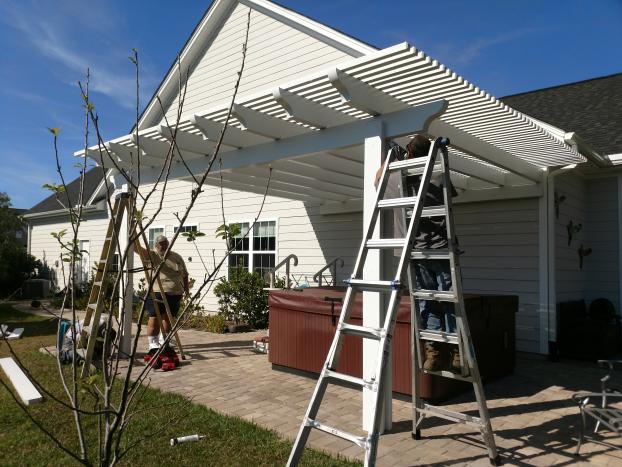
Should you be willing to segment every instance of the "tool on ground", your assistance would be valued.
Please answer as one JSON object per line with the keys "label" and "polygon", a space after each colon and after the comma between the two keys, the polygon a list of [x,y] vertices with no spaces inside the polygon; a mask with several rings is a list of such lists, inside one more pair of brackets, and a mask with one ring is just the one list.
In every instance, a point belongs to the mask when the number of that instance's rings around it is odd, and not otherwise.
{"label": "tool on ground", "polygon": [[203,435],[195,434],[194,435],[190,435],[176,438],[171,438],[170,441],[170,445],[173,446],[189,442],[195,442],[205,438],[207,436]]}
{"label": "tool on ground", "polygon": [[[130,193],[121,193],[116,197],[102,250],[100,259],[97,263],[93,285],[90,293],[81,338],[87,342],[86,346],[85,361],[81,374],[83,378],[88,376],[90,366],[93,356],[97,336],[90,332],[91,322],[99,323],[105,300],[105,279],[111,270],[115,256],[115,252],[118,242],[120,229],[124,218],[124,213],[132,213],[132,199]],[[147,281],[151,282],[151,267],[141,249],[136,249],[139,253]],[[152,289],[150,294],[153,301],[157,318],[161,329],[162,321],[159,309],[159,304]],[[165,294],[161,294],[163,303],[172,325],[173,321]],[[175,332],[176,342],[181,355],[183,356],[183,351],[179,337]],[[149,248],[142,227],[138,221],[142,239],[145,243],[147,249]],[[170,364],[175,362],[167,362],[170,370]],[[156,278],[159,284],[160,279]]]}
{"label": "tool on ground", "polygon": [[[354,443],[365,450],[365,466],[375,466],[382,415],[381,403],[386,383],[386,369],[391,363],[390,357],[391,342],[403,289],[408,286],[411,296],[411,310],[413,314],[413,412],[414,434],[419,438],[421,421],[426,417],[435,416],[477,427],[483,434],[491,461],[497,464],[498,458],[478,369],[464,312],[458,260],[454,248],[451,196],[447,189],[450,185],[447,147],[450,141],[439,137],[431,146],[427,156],[398,161],[396,148],[392,149],[383,168],[373,209],[359,250],[351,279],[345,281],[348,285],[335,335],[289,458],[287,466],[297,466],[311,431],[316,429]],[[457,376],[445,371],[434,372],[438,375],[472,382],[475,389],[481,419],[422,403],[419,397],[419,379],[417,369],[421,367],[420,340],[426,338],[459,345],[462,374]],[[316,418],[329,383],[366,388],[373,392],[371,423],[367,436],[358,436],[328,425]],[[354,377],[336,371],[346,335],[379,341],[373,376],[369,379]],[[432,334],[419,330],[417,298],[452,301],[456,308],[457,333],[452,335],[440,332]],[[430,258],[450,260],[454,291],[443,292],[416,290],[411,258],[415,260]],[[364,291],[380,293],[388,297],[383,326],[379,328],[350,324],[350,317],[356,294]],[[450,250],[412,250],[421,217],[435,217],[446,216]],[[394,277],[390,280],[367,280],[362,277],[367,254],[370,249],[401,250]],[[399,208],[412,212],[405,238],[372,238],[382,210]],[[422,175],[416,196],[384,199],[390,173],[400,172],[404,177],[404,170]],[[444,178],[444,206],[424,207],[432,173],[440,170]],[[440,152],[443,164],[435,163]]]}

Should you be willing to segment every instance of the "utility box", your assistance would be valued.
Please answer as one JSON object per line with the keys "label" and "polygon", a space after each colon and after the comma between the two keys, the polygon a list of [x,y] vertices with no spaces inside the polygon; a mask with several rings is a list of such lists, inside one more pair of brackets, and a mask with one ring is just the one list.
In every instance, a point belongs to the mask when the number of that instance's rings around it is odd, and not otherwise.
{"label": "utility box", "polygon": [[24,282],[22,289],[22,298],[29,299],[39,299],[46,298],[50,296],[51,284],[49,280],[45,279],[29,279]]}

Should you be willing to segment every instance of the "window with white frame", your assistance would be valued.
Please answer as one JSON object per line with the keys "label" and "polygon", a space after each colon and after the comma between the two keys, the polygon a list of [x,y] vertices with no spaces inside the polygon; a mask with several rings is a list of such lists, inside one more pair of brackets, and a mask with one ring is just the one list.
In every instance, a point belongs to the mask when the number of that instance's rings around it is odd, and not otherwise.
{"label": "window with white frame", "polygon": [[250,272],[255,271],[267,278],[270,271],[276,264],[276,221],[258,221],[254,226],[251,233],[249,230],[251,224],[247,222],[237,224],[240,228],[240,233],[234,237],[235,242],[233,250],[229,257],[229,275],[238,268],[244,268]]}
{"label": "window with white frame", "polygon": [[155,240],[159,235],[164,235],[165,230],[164,227],[152,227],[148,229],[148,236],[149,248],[152,249],[154,248]]}
{"label": "window with white frame", "polygon": [[187,224],[189,225],[184,225],[180,227],[175,225],[174,229],[174,233],[178,233],[177,232],[179,229],[180,233],[191,232],[197,232],[199,227],[195,224]]}

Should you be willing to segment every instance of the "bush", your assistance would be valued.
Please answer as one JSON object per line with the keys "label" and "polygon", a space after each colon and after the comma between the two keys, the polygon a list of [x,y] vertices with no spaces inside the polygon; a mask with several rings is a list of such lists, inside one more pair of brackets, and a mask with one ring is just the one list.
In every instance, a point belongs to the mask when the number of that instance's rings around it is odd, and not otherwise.
{"label": "bush", "polygon": [[267,327],[268,323],[268,311],[267,307],[268,299],[268,292],[262,289],[268,286],[262,276],[256,272],[250,273],[244,269],[238,269],[233,271],[229,279],[221,278],[214,290],[218,300],[220,314],[226,319],[234,322],[237,324],[244,322],[249,324],[256,329],[262,329]]}
{"label": "bush", "polygon": [[30,277],[39,263],[38,263],[34,257],[26,252],[25,248],[14,242],[6,241],[0,243],[0,297],[5,297],[11,294],[20,287],[26,279]]}
{"label": "bush", "polygon": [[227,327],[225,317],[219,314],[212,315],[198,314],[193,314],[188,319],[184,326],[203,331],[222,334],[226,331]]}

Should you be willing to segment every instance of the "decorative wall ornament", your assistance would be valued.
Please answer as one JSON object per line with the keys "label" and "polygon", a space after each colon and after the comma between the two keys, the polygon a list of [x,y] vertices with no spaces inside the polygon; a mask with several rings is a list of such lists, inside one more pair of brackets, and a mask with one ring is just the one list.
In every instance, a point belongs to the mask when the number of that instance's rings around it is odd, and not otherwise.
{"label": "decorative wall ornament", "polygon": [[584,257],[589,255],[593,252],[591,248],[584,248],[582,243],[578,250],[578,253],[580,261],[580,269],[582,269],[583,265],[583,259]]}
{"label": "decorative wall ornament", "polygon": [[566,226],[566,228],[568,236],[568,246],[570,246],[574,233],[575,234],[581,231],[582,229],[582,224],[574,224],[572,220],[570,220]]}
{"label": "decorative wall ornament", "polygon": [[559,208],[561,204],[562,203],[566,200],[566,196],[564,195],[560,195],[556,192],[555,191],[554,196],[555,214],[557,220],[559,217]]}

